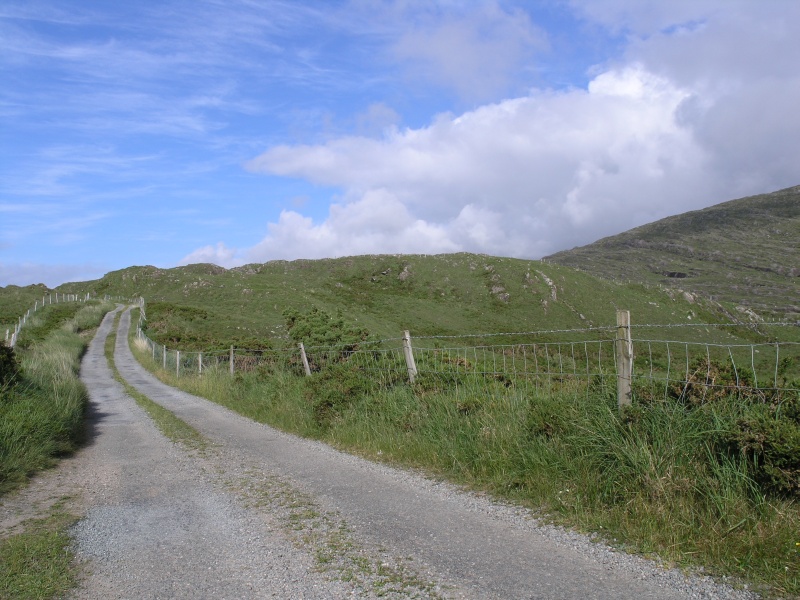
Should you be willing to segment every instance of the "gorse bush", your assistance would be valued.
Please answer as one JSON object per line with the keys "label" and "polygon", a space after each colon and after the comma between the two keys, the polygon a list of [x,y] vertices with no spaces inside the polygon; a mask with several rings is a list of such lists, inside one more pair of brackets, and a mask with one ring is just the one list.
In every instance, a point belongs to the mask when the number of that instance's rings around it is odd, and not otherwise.
{"label": "gorse bush", "polygon": [[[147,320],[141,324],[142,330],[150,337],[169,347],[177,347],[186,351],[205,351],[215,348],[222,348],[232,345],[236,347],[257,350],[270,349],[271,343],[267,336],[259,336],[235,326],[231,327],[224,315],[201,308],[163,301],[150,301],[147,306]],[[220,328],[226,328],[225,343],[220,343]]]}
{"label": "gorse bush", "polygon": [[355,351],[361,343],[369,337],[368,329],[346,322],[340,313],[335,317],[316,307],[312,307],[309,311],[304,313],[294,309],[289,309],[283,312],[290,338],[296,342],[302,342],[308,346],[341,346],[343,351]]}
{"label": "gorse bush", "polygon": [[378,392],[378,386],[374,379],[370,378],[365,372],[354,365],[347,362],[328,364],[324,369],[305,380],[305,393],[307,401],[312,404],[314,420],[322,427],[327,427],[335,420],[341,417],[342,412],[355,402],[371,394]]}
{"label": "gorse bush", "polygon": [[705,356],[696,359],[690,364],[688,381],[684,383],[675,383],[669,387],[669,396],[690,405],[698,405],[727,399],[731,394],[742,394],[759,400],[763,399],[764,392],[756,389],[753,372],[743,367],[735,368],[729,363],[722,364],[713,360],[708,360]]}
{"label": "gorse bush", "polygon": [[727,444],[730,454],[745,458],[753,478],[766,494],[800,498],[800,398],[796,397],[779,403],[753,405],[735,421],[735,426],[721,436],[723,442]]}

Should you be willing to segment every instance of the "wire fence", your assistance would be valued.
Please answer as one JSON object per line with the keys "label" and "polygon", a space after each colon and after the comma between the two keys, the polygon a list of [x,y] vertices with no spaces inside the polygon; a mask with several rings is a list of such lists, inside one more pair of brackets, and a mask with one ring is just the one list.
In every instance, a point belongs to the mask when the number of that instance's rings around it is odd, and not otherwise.
{"label": "wire fence", "polygon": [[[4,343],[12,348],[15,347],[22,329],[35,314],[37,312],[47,306],[55,304],[61,304],[67,302],[88,302],[91,298],[91,294],[72,294],[53,292],[42,296],[42,301],[36,300],[33,306],[20,316],[14,326],[10,325],[5,328],[5,334]],[[125,302],[129,300],[118,297],[116,299]],[[111,296],[105,296],[105,300],[112,300]]]}
{"label": "wire fence", "polygon": [[[155,363],[179,376],[201,376],[207,372],[260,373],[266,376],[276,369],[287,369],[299,376],[314,376],[331,368],[355,369],[386,387],[412,382],[418,391],[493,394],[509,392],[612,394],[618,392],[622,376],[619,327],[597,327],[584,329],[448,336],[409,337],[408,331],[403,337],[371,341],[349,346],[306,347],[285,342],[283,348],[267,350],[228,349],[202,352],[170,349],[149,339],[140,327],[137,335]],[[770,341],[751,343],[710,343],[639,334],[668,331],[671,326],[627,327],[630,347],[629,384],[634,399],[683,398],[698,403],[719,395],[739,394],[765,401],[800,393],[800,342]],[[710,328],[726,327],[719,324],[692,324],[693,332],[703,333]],[[797,327],[789,323],[769,323],[774,328]]]}

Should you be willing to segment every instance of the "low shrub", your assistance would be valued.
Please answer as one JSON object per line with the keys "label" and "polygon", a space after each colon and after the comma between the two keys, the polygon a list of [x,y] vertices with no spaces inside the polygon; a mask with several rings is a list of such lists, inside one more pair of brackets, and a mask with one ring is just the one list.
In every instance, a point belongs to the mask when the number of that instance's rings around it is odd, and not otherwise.
{"label": "low shrub", "polygon": [[14,382],[18,377],[20,370],[20,366],[14,351],[14,349],[4,344],[0,344],[0,390]]}
{"label": "low shrub", "polygon": [[748,407],[746,414],[737,419],[734,427],[724,435],[723,440],[727,445],[730,453],[745,457],[753,478],[766,494],[773,495],[800,498],[800,396],[793,399],[775,404],[759,404]]}
{"label": "low shrub", "polygon": [[378,383],[365,372],[356,366],[345,362],[332,364],[305,380],[305,396],[313,405],[314,420],[322,427],[330,425],[349,405],[365,396],[375,393],[378,389]]}

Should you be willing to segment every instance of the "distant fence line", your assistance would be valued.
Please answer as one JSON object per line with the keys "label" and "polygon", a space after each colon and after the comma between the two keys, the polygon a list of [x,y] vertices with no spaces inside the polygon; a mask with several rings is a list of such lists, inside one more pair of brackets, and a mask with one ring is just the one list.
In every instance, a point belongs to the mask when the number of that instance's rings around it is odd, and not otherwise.
{"label": "distant fence line", "polygon": [[[190,351],[171,349],[150,339],[142,329],[143,313],[136,333],[156,364],[178,376],[201,375],[209,371],[236,373],[287,367],[298,375],[310,376],[332,365],[346,365],[370,374],[372,378],[387,387],[406,381],[424,390],[449,390],[492,394],[511,389],[549,393],[566,389],[591,393],[615,394],[620,407],[629,404],[633,397],[690,397],[701,402],[706,396],[733,393],[747,394],[764,400],[800,392],[800,342],[773,342],[725,344],[636,337],[636,329],[667,329],[674,326],[631,326],[629,312],[619,310],[617,326],[510,333],[412,337],[407,330],[402,337],[364,342],[352,347],[305,347],[302,343],[277,349],[249,350],[230,347],[224,350]],[[503,338],[514,339],[506,343],[470,343],[466,341]],[[696,328],[744,326],[742,324],[692,324]],[[797,326],[789,323],[764,323],[760,326]]]}
{"label": "distant fence line", "polygon": [[[5,344],[13,348],[16,344],[23,326],[27,324],[29,319],[39,310],[46,306],[68,302],[85,302],[91,299],[91,293],[81,294],[71,294],[55,292],[43,295],[41,302],[37,300],[34,305],[19,317],[17,322],[13,328],[7,328],[5,332]],[[130,300],[119,297],[113,297],[106,295],[103,300],[111,300],[115,299],[126,302]]]}

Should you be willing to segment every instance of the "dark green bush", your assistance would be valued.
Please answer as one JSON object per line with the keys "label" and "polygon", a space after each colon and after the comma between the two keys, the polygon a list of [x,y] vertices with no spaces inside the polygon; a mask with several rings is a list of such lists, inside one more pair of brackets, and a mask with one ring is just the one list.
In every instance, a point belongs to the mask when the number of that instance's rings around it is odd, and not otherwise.
{"label": "dark green bush", "polygon": [[294,309],[287,309],[283,314],[286,321],[290,338],[296,342],[302,342],[308,346],[341,346],[343,351],[352,351],[358,348],[358,344],[368,339],[369,333],[365,328],[346,323],[340,312],[335,318],[328,313],[316,307],[312,307],[306,314]]}
{"label": "dark green bush", "polygon": [[5,344],[0,343],[0,388],[4,388],[9,384],[15,381],[20,371],[20,366],[13,349]]}
{"label": "dark green bush", "polygon": [[753,478],[766,493],[774,495],[800,497],[800,398],[796,397],[778,404],[762,404],[751,406],[746,415],[736,420],[736,426],[724,438],[729,450],[747,458]]}
{"label": "dark green bush", "polygon": [[736,369],[729,363],[720,363],[713,360],[709,361],[705,356],[695,359],[691,364],[688,382],[682,383],[673,383],[668,390],[670,396],[686,404],[695,406],[727,399],[732,394],[736,394],[742,398],[762,402],[766,397],[765,392],[755,388],[753,373],[749,369],[741,368]]}
{"label": "dark green bush", "polygon": [[356,401],[366,396],[377,392],[379,385],[377,381],[370,377],[368,373],[354,365],[343,362],[329,365],[321,371],[306,379],[306,397],[313,405],[313,412],[314,418],[318,425],[325,427],[341,415],[346,408]]}

